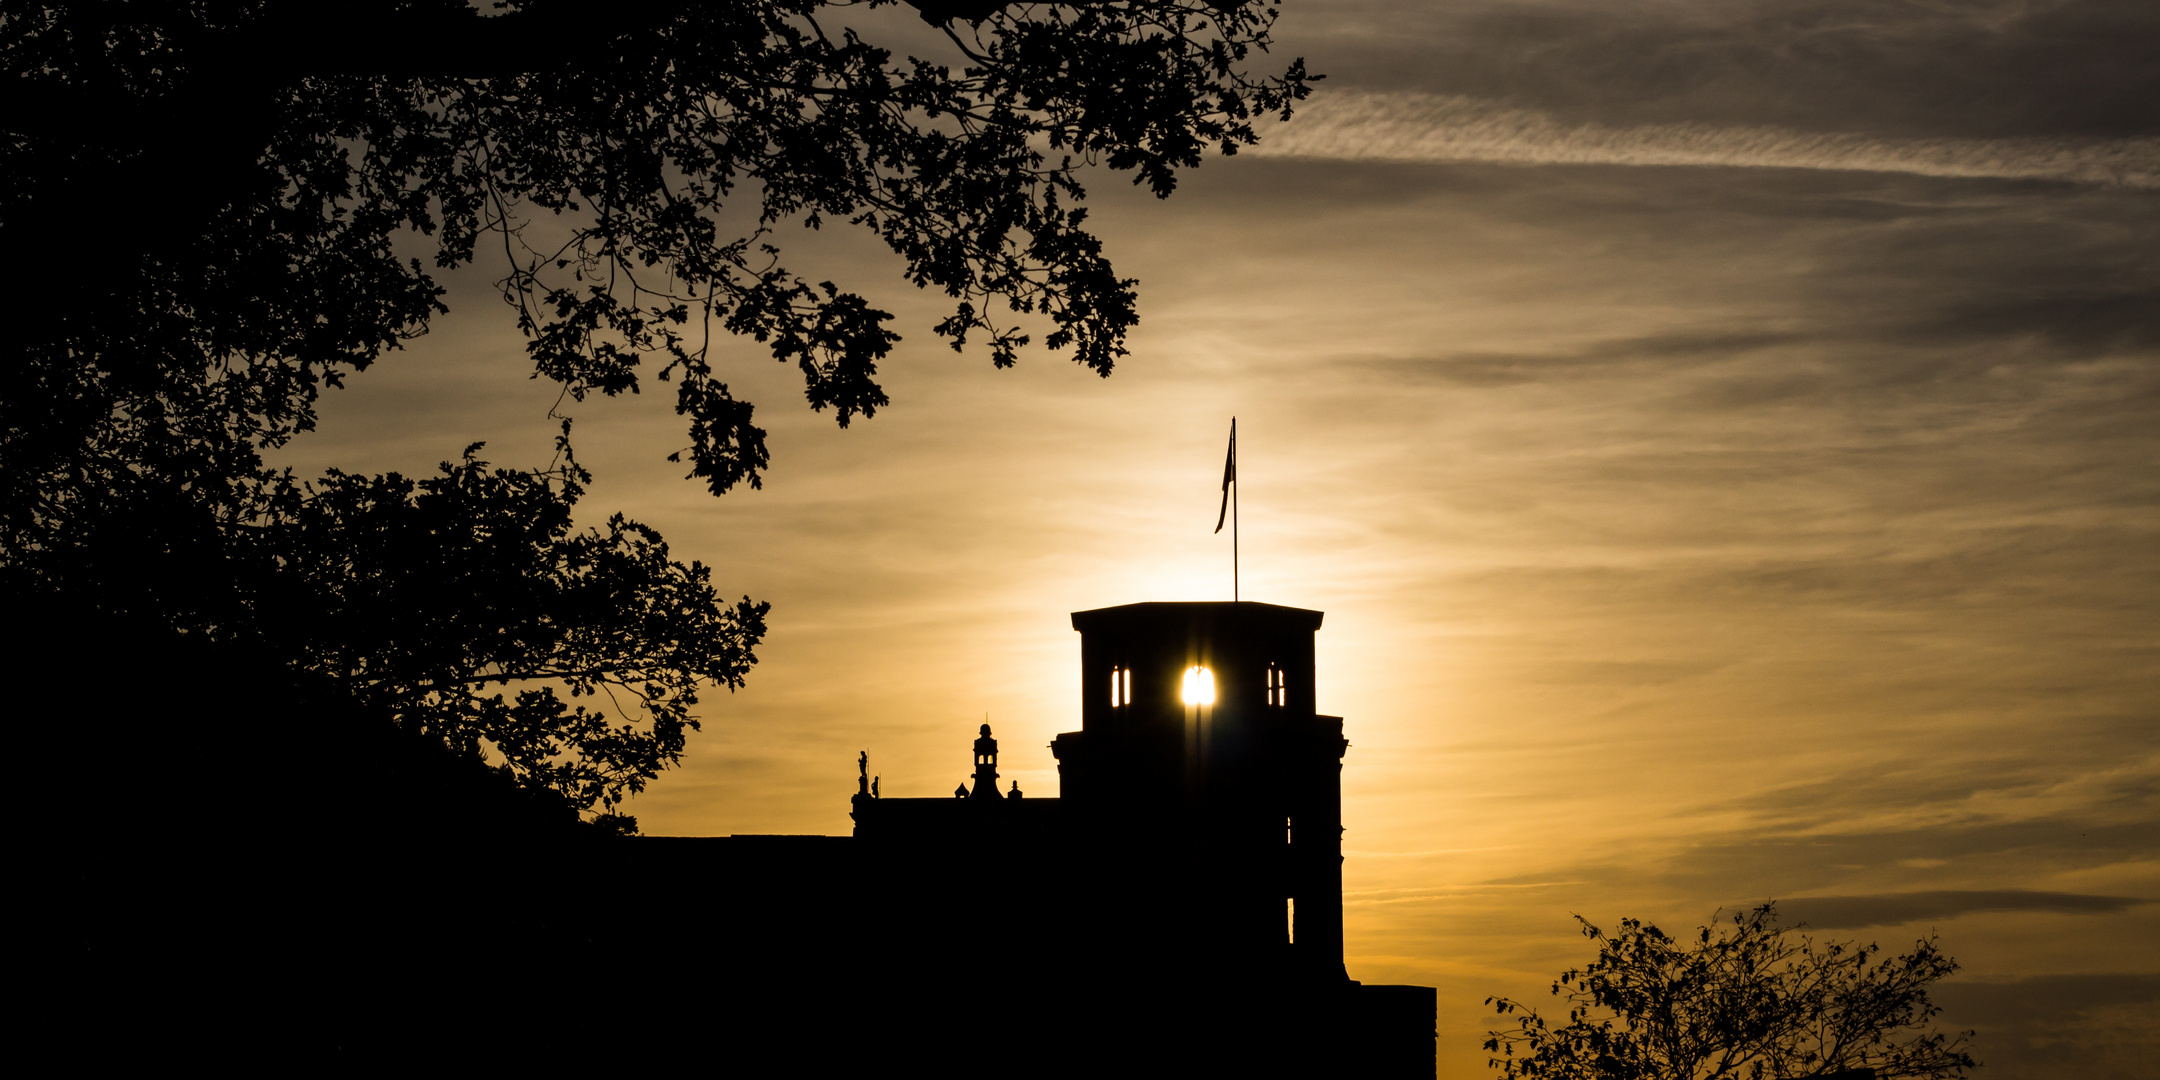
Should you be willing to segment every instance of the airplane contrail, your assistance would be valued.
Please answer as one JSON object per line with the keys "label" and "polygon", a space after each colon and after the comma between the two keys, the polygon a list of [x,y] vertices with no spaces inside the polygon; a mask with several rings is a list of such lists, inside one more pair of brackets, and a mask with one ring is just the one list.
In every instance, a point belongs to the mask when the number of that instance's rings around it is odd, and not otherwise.
{"label": "airplane contrail", "polygon": [[1930,176],[2035,179],[2142,188],[2160,187],[2160,138],[1911,138],[1690,123],[1625,126],[1563,122],[1546,113],[1468,97],[1341,90],[1315,97],[1291,122],[1266,133],[1261,143],[1247,151],[1265,156],[1403,162],[1458,162],[1763,167],[1902,173]]}

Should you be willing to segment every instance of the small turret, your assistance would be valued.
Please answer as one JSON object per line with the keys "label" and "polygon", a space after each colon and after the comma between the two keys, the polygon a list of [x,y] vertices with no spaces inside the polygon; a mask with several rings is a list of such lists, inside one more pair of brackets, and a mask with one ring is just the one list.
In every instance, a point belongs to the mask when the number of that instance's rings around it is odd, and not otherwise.
{"label": "small turret", "polygon": [[972,797],[983,799],[995,799],[999,797],[997,786],[998,777],[997,766],[998,747],[987,722],[980,727],[980,737],[974,742],[974,781]]}

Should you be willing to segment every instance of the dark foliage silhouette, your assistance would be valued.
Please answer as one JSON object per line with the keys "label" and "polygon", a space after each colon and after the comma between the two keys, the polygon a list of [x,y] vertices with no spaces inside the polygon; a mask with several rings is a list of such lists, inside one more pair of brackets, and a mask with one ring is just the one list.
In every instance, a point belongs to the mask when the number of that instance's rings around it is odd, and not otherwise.
{"label": "dark foliage silhouette", "polygon": [[234,485],[227,505],[209,505],[139,479],[110,486],[96,514],[81,516],[75,530],[5,567],[16,604],[41,597],[43,610],[124,619],[134,637],[147,619],[186,639],[230,648],[236,668],[202,677],[239,679],[269,657],[344,690],[356,707],[472,759],[487,760],[522,787],[623,824],[617,806],[681,756],[701,684],[738,688],[754,662],[768,606],[748,600],[723,602],[702,563],[676,561],[657,532],[617,514],[596,528],[576,529],[572,515],[589,478],[564,447],[557,466],[537,471],[490,469],[475,446],[432,478],[332,473],[310,484],[266,471],[254,485]]}
{"label": "dark foliage silhouette", "polygon": [[698,682],[739,685],[763,628],[761,606],[718,603],[703,567],[671,561],[656,533],[619,518],[588,534],[568,526],[583,477],[570,463],[567,421],[557,468],[516,475],[458,463],[432,481],[333,474],[309,485],[265,467],[263,453],[314,427],[319,395],[420,333],[444,307],[435,271],[479,261],[493,266],[536,369],[573,399],[638,392],[648,376],[674,383],[689,472],[715,493],[760,481],[769,460],[762,431],[718,374],[712,331],[744,337],[803,373],[807,403],[846,424],[888,402],[875,374],[897,336],[863,296],[785,269],[777,229],[843,223],[872,231],[904,259],[906,279],[954,301],[937,332],[1009,366],[1039,319],[1048,345],[1107,375],[1137,317],[1131,282],[1117,277],[1087,227],[1081,170],[1099,163],[1169,195],[1179,169],[1253,141],[1252,121],[1306,95],[1303,68],[1259,79],[1241,69],[1268,41],[1273,9],[1185,0],[1009,5],[921,0],[915,10],[966,58],[960,67],[894,56],[833,22],[855,4],[802,0],[670,0],[627,6],[532,0],[483,17],[459,0],[364,0],[335,8],[251,0],[103,4],[7,2],[0,10],[0,54],[11,105],[0,118],[0,237],[8,242],[9,377],[0,396],[0,582],[7,590],[267,651],[346,688],[358,702],[588,810],[608,810],[677,756]]}
{"label": "dark foliage silhouette", "polygon": [[554,1056],[578,1058],[604,1029],[588,1009],[564,1006],[561,988],[601,985],[627,968],[665,913],[620,910],[600,898],[616,819],[587,823],[559,797],[446,747],[440,739],[388,725],[335,680],[291,667],[279,651],[173,632],[162,623],[31,601],[8,612],[36,633],[10,648],[12,704],[27,718],[18,752],[50,774],[32,778],[51,823],[20,845],[30,856],[17,968],[30,988],[25,1041],[42,1059],[146,1064],[188,1058],[282,1065],[295,1060],[409,1067],[416,1056],[520,1061],[520,1041],[490,1038],[554,1015]]}
{"label": "dark foliage silhouette", "polygon": [[1780,926],[1773,903],[1731,916],[1728,925],[1701,928],[1692,944],[1677,941],[1653,925],[1627,918],[1614,936],[1579,918],[1585,935],[1600,946],[1591,964],[1562,974],[1551,990],[1566,1003],[1566,1023],[1556,1025],[1521,1003],[1505,998],[1486,999],[1501,1016],[1516,1016],[1514,1028],[1492,1032],[1484,1048],[1498,1055],[1489,1063],[1507,1077],[1528,1080],[1781,1080],[1804,1077],[1955,1078],[1977,1065],[1965,1049],[1967,1037],[1927,1030],[1939,1009],[1929,1001],[1928,987],[1957,969],[1931,936],[1900,956],[1883,956],[1878,946],[1816,942],[1798,929]]}
{"label": "dark foliage silhouette", "polygon": [[[332,474],[314,485],[278,484],[262,518],[239,527],[244,542],[261,544],[261,587],[247,597],[259,625],[281,628],[287,645],[350,688],[358,702],[472,757],[494,756],[525,785],[554,791],[582,809],[614,807],[682,753],[701,682],[737,689],[752,663],[768,606],[744,599],[729,608],[717,595],[702,564],[673,561],[657,532],[617,514],[599,528],[575,531],[570,517],[585,477],[574,464],[539,473],[492,470],[475,458],[476,446],[432,479]],[[556,686],[577,698],[605,698],[604,708],[564,702]],[[511,701],[487,688],[518,686]]]}
{"label": "dark foliage silhouette", "polygon": [[[844,222],[873,231],[905,260],[907,279],[956,301],[938,330],[957,347],[979,336],[1002,367],[1029,338],[994,310],[1048,317],[1046,343],[1107,374],[1136,318],[1131,282],[1118,278],[1085,225],[1081,168],[1098,161],[1168,195],[1179,168],[1254,140],[1251,119],[1305,95],[1302,68],[1269,80],[1241,74],[1250,50],[1266,47],[1272,9],[1171,0],[1011,5],[923,4],[968,60],[963,68],[894,56],[828,21],[853,5],[807,0],[680,1],[602,8],[573,0],[534,0],[485,20],[456,0],[362,0],[325,25],[312,5],[233,3],[8,4],[0,47],[11,94],[0,174],[0,211],[21,273],[68,283],[21,332],[26,371],[6,413],[9,533],[48,532],[116,470],[215,486],[249,478],[256,451],[312,426],[317,394],[424,329],[442,302],[428,265],[396,250],[420,233],[434,268],[492,255],[537,369],[572,396],[637,392],[646,373],[675,383],[691,471],[717,492],[760,479],[768,454],[750,408],[716,376],[708,329],[749,336],[803,372],[808,403],[846,423],[887,403],[874,375],[895,337],[861,295],[796,277],[778,260],[777,227]],[[739,232],[719,214],[737,200],[756,207]]]}

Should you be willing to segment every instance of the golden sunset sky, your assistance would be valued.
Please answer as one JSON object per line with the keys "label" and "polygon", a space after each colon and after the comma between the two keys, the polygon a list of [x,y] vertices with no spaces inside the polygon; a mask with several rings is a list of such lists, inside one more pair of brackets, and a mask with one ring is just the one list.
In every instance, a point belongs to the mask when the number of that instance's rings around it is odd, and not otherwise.
{"label": "golden sunset sky", "polygon": [[[1346,916],[1353,978],[1439,986],[1442,1077],[1484,1076],[1485,996],[1531,997],[1591,952],[1570,919],[1648,918],[1676,932],[1770,897],[1826,935],[1901,947],[1933,931],[1965,970],[1939,993],[1946,1025],[1979,1027],[1983,1078],[2141,1076],[2160,1051],[2160,216],[2160,10],[2147,2],[1286,1],[1279,48],[1329,76],[1306,112],[1236,159],[1212,159],[1160,203],[1109,172],[1094,176],[1092,221],[1143,304],[1131,356],[1106,380],[1037,347],[1011,372],[948,350],[928,331],[945,305],[906,286],[876,240],[839,229],[781,233],[791,266],[867,294],[907,337],[883,371],[892,406],[844,431],[803,406],[799,376],[737,341],[725,377],[772,435],[766,487],[713,498],[664,457],[686,442],[669,390],[566,407],[595,483],[582,509],[593,523],[618,510],[654,526],[729,592],[772,602],[771,633],[745,691],[709,695],[686,759],[629,807],[648,834],[844,833],[858,750],[891,796],[940,796],[967,776],[969,739],[987,714],[1026,793],[1058,794],[1050,737],[1079,727],[1077,610],[1141,601],[1230,598],[1230,534],[1212,535],[1228,420],[1239,419],[1243,597],[1322,611],[1319,709],[1345,717]],[[323,425],[282,456],[297,468],[424,473],[478,439],[500,465],[545,464],[553,404],[484,268],[450,278],[452,315],[325,401]],[[857,21],[903,54],[937,49],[919,24],[878,11]],[[1006,961],[1022,977],[1050,960],[1016,948]]]}

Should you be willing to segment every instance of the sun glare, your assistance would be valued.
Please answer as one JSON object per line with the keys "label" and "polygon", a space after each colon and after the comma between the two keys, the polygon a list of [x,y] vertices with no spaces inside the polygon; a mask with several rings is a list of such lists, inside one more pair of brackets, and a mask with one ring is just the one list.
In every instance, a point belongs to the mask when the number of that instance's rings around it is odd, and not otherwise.
{"label": "sun glare", "polygon": [[1185,704],[1193,706],[1212,706],[1216,700],[1215,682],[1211,672],[1204,667],[1192,666],[1184,674],[1182,688],[1182,699]]}

